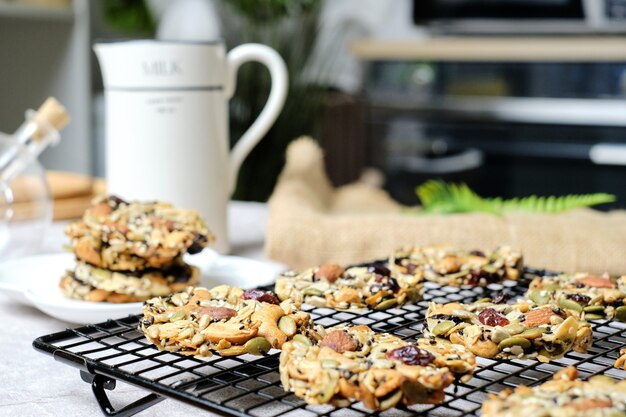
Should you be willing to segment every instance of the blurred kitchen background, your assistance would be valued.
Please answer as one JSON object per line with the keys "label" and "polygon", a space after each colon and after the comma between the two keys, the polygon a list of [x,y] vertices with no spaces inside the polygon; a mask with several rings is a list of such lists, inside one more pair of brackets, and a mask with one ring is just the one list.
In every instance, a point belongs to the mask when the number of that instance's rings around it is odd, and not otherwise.
{"label": "blurred kitchen background", "polygon": [[[289,141],[300,135],[314,135],[325,149],[330,177],[337,186],[361,179],[383,185],[396,199],[407,204],[416,204],[415,186],[432,177],[466,182],[483,196],[514,196],[604,192],[616,194],[617,202],[604,208],[626,207],[626,0],[295,0],[101,0],[0,0],[0,131],[10,132],[23,122],[23,110],[42,102],[49,94],[59,98],[73,115],[60,146],[47,150],[42,159],[47,168],[103,176],[104,106],[100,70],[91,48],[95,39],[144,38],[203,40],[224,37],[229,49],[244,42],[261,42],[278,50],[287,62],[292,83],[287,103],[279,120],[248,159],[240,173],[235,199],[266,201],[284,162],[284,151]],[[269,75],[259,83],[257,64],[246,64],[240,72],[236,94],[231,103],[231,136],[235,141],[262,109],[269,89]]]}

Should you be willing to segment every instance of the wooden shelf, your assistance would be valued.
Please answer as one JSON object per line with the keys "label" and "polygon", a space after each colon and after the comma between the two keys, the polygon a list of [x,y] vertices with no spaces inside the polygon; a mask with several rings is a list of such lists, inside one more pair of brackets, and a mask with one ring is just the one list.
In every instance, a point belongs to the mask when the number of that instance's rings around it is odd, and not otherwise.
{"label": "wooden shelf", "polygon": [[626,37],[609,36],[585,37],[570,36],[548,37],[446,37],[399,41],[362,40],[354,42],[351,46],[352,52],[358,57],[365,60],[409,60],[487,62],[612,62],[626,61]]}
{"label": "wooden shelf", "polygon": [[41,20],[67,22],[72,22],[74,17],[74,13],[71,6],[42,6],[23,4],[11,2],[0,1],[0,19],[5,18],[10,18],[32,20]]}

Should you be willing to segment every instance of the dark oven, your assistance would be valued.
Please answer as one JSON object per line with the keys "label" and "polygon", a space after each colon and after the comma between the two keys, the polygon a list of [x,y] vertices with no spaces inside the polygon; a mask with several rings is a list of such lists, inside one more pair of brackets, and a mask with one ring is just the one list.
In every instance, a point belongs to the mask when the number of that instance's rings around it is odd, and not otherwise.
{"label": "dark oven", "polygon": [[418,203],[414,187],[431,177],[466,183],[483,195],[507,197],[575,193],[609,192],[619,196],[615,206],[624,207],[626,194],[626,64],[610,63],[568,64],[550,63],[443,63],[377,62],[370,66],[367,90],[370,163],[385,174],[387,188],[396,199],[407,204]]}

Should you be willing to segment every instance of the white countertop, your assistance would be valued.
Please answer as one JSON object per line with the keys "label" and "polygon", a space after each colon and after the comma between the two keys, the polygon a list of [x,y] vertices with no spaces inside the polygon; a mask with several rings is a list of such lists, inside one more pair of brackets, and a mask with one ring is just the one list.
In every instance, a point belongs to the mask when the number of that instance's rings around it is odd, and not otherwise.
{"label": "white countertop", "polygon": [[[35,308],[18,303],[5,294],[0,293],[0,316],[3,324],[0,339],[0,410],[0,416],[42,417],[51,416],[97,416],[102,414],[93,396],[90,385],[82,381],[78,370],[58,362],[34,350],[31,345],[34,338],[75,326],[47,316]],[[229,219],[232,253],[238,255],[265,261],[263,250],[267,213],[267,205],[259,203],[232,202],[229,208]],[[187,417],[201,413],[210,413],[174,400],[168,399],[142,412],[141,416]],[[147,391],[118,382],[116,389],[109,394],[115,407],[121,407],[147,395]],[[62,246],[66,241],[63,231],[64,223],[54,223],[44,238],[40,253],[57,253],[62,251]],[[278,269],[280,265],[272,264]]]}

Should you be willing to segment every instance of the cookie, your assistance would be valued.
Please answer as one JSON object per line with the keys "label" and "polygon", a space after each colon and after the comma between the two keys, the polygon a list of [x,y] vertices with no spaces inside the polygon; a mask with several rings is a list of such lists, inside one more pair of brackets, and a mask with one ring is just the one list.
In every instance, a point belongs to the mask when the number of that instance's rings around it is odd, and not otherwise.
{"label": "cookie", "polygon": [[187,355],[210,356],[214,351],[223,356],[239,355],[247,353],[258,355],[266,353],[272,348],[281,348],[286,341],[296,337],[316,337],[309,314],[298,310],[298,305],[290,300],[280,302],[273,293],[260,290],[243,290],[239,288],[223,285],[211,289],[190,287],[186,290],[167,297],[157,297],[146,301],[142,309],[144,315],[140,322],[140,329],[157,348]]}
{"label": "cookie", "polygon": [[292,392],[310,404],[330,404],[343,407],[350,400],[362,401],[367,408],[374,410],[385,410],[400,404],[431,404],[443,402],[445,395],[443,390],[458,378],[464,381],[469,380],[476,366],[475,357],[462,346],[421,340],[411,343],[389,334],[375,332],[365,325],[354,326],[343,325],[324,330],[322,339],[317,342],[303,337],[284,344],[280,357],[279,370],[282,384],[286,392]]}
{"label": "cookie", "polygon": [[535,387],[519,386],[512,392],[508,389],[496,394],[491,394],[489,399],[482,405],[481,417],[524,417],[531,416],[552,417],[575,416],[597,417],[606,416],[624,416],[626,412],[626,380],[619,382],[609,377],[601,375],[593,376],[587,381],[577,379],[577,369],[570,367],[556,373],[552,380]]}
{"label": "cookie", "polygon": [[118,198],[112,196],[95,199],[93,204],[84,214],[81,220],[68,225],[65,232],[70,238],[72,248],[78,259],[100,268],[119,271],[133,271],[151,268],[160,268],[171,264],[184,253],[198,253],[214,240],[198,212],[193,210],[178,209],[167,203],[142,203],[136,202],[128,203]]}
{"label": "cookie", "polygon": [[426,280],[442,285],[457,286],[467,285],[474,286],[484,286],[494,283],[498,283],[504,280],[517,280],[523,272],[523,258],[521,252],[506,246],[498,248],[492,252],[472,251],[467,251],[445,245],[443,246],[408,247],[397,250],[389,260],[389,267],[402,273],[420,275]]}
{"label": "cookie", "polygon": [[60,288],[67,297],[86,301],[122,303],[143,301],[156,296],[164,296],[174,292],[183,290],[191,285],[197,285],[200,280],[200,270],[196,268],[180,261],[162,270],[146,270],[138,272],[126,272],[111,271],[98,268],[84,262],[78,262],[73,270],[68,270],[61,280]]}
{"label": "cookie", "polygon": [[425,336],[435,340],[441,338],[463,345],[475,355],[487,358],[508,359],[535,359],[544,362],[560,358],[570,350],[585,354],[592,343],[592,330],[589,324],[572,315],[567,311],[556,306],[535,306],[530,303],[522,302],[512,305],[487,302],[479,302],[474,304],[449,303],[444,305],[430,303],[426,316]]}
{"label": "cookie", "polygon": [[341,310],[350,310],[366,308],[381,310],[420,300],[423,294],[423,285],[421,277],[390,270],[382,263],[376,263],[369,266],[352,267],[346,268],[336,264],[326,264],[299,273],[292,271],[287,272],[279,276],[276,281],[275,292],[281,300],[291,299],[320,307],[328,307]]}
{"label": "cookie", "polygon": [[577,273],[573,274],[563,274],[555,276],[544,276],[533,279],[525,296],[537,304],[553,303],[586,320],[604,319],[626,321],[626,276],[617,278],[606,275],[594,275],[586,273]]}

